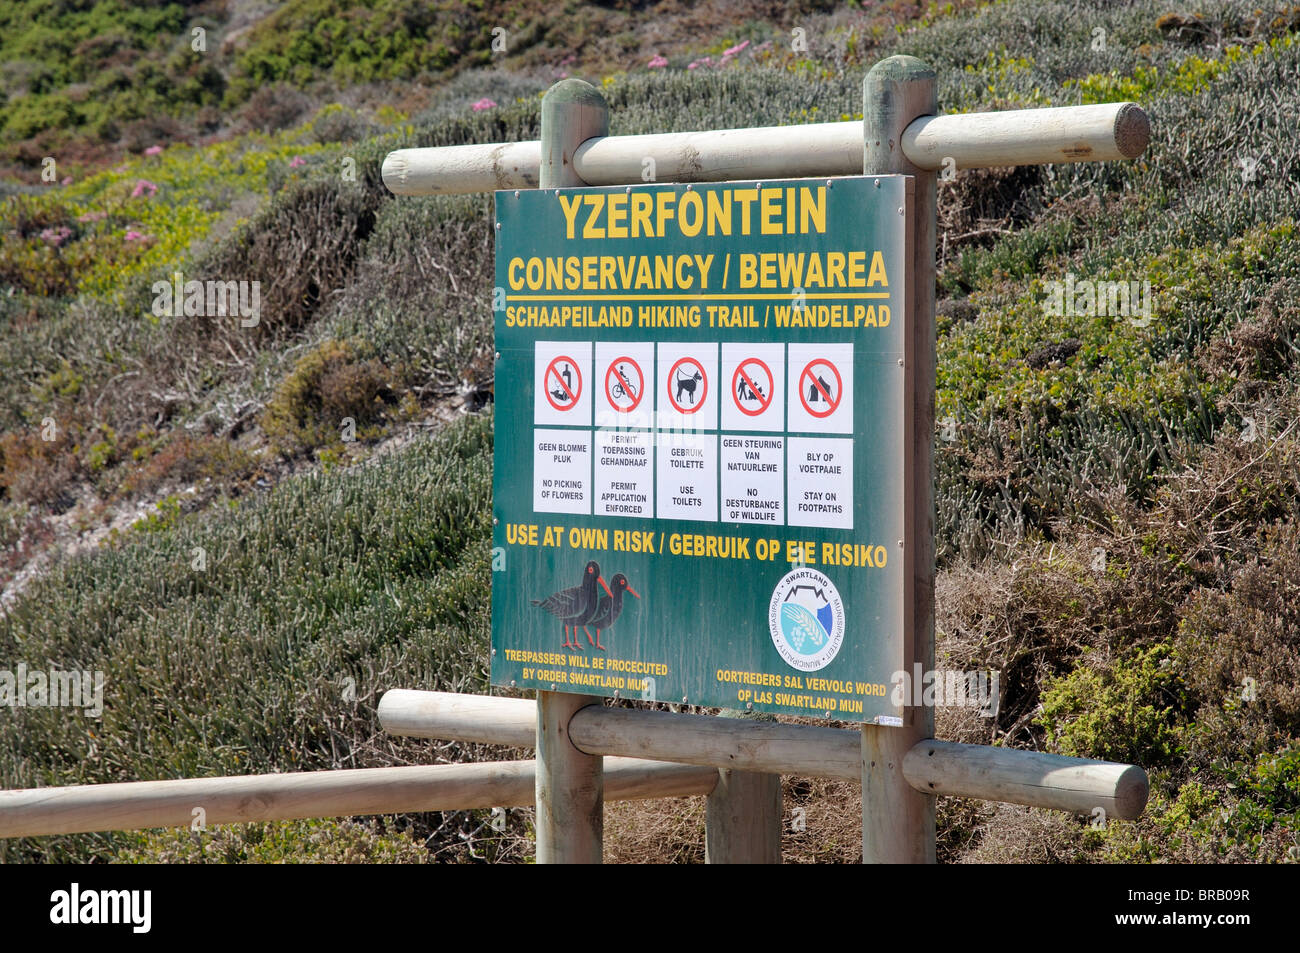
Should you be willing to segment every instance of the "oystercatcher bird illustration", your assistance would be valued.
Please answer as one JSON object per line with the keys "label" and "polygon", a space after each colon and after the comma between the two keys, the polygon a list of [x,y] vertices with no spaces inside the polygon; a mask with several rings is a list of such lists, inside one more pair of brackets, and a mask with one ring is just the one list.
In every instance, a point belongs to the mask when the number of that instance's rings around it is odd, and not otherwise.
{"label": "oystercatcher bird illustration", "polygon": [[[625,591],[637,598],[641,598],[622,573],[618,573],[610,581],[610,585],[606,587],[607,591],[612,590],[608,596],[600,596],[598,606],[593,615],[582,628],[586,632],[586,626],[591,624],[596,630],[595,647],[603,651],[606,649],[600,642],[600,631],[611,627],[621,614],[623,605],[623,595]],[[587,633],[590,642],[590,633]]]}
{"label": "oystercatcher bird illustration", "polygon": [[[596,614],[598,607],[598,584],[610,593],[610,589],[601,576],[598,563],[593,560],[587,563],[581,583],[577,586],[562,590],[543,600],[531,600],[532,605],[539,606],[563,622],[565,631],[564,647],[581,648],[576,637],[578,629]],[[574,639],[570,643],[570,629]]]}

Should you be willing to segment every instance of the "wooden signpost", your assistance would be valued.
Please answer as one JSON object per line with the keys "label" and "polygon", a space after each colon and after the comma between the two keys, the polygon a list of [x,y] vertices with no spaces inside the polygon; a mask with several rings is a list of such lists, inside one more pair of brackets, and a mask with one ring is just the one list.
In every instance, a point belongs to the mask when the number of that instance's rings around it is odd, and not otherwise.
{"label": "wooden signpost", "polygon": [[[497,191],[498,286],[548,321],[568,307],[568,322],[526,331],[498,311],[496,538],[506,564],[494,577],[493,681],[537,690],[537,701],[390,690],[380,702],[379,719],[392,734],[536,747],[536,762],[139,783],[0,792],[0,837],[189,824],[185,805],[201,796],[229,821],[536,803],[538,862],[600,862],[605,799],[708,794],[707,855],[710,863],[780,861],[780,774],[861,780],[865,862],[934,862],[936,795],[976,797],[1120,819],[1137,818],[1147,802],[1147,778],[1136,766],[934,740],[934,708],[862,693],[887,667],[934,669],[935,169],[1135,158],[1150,138],[1146,114],[1133,103],[938,117],[933,70],[902,55],[879,62],[863,80],[863,122],[610,137],[608,107],[597,89],[576,79],[555,84],[542,101],[541,142],[399,150],[385,159],[384,182],[399,196]],[[758,236],[710,233],[696,218],[677,239],[634,255],[825,254],[843,277],[853,243],[890,275],[888,289],[830,284],[817,304],[852,306],[869,292],[891,306],[891,330],[874,336],[840,318],[833,335],[774,329],[746,315],[742,329],[690,328],[672,336],[588,318],[582,308],[624,293],[637,265],[601,262],[620,253],[613,230],[639,213],[643,230],[662,209],[715,208],[738,201],[762,221]],[[615,428],[623,445],[654,453],[664,446],[664,419],[691,420],[688,460],[714,460],[712,494],[663,479],[680,508],[658,506],[659,472],[624,466],[598,509],[595,405],[619,415],[651,415]],[[832,716],[862,722],[860,730],[602,706],[600,695]],[[857,474],[818,472],[844,506],[833,518],[800,523],[792,507],[826,501],[790,477],[802,454],[838,453],[843,446]],[[728,557],[736,592],[720,591],[723,537],[782,544],[777,568]],[[748,307],[763,292],[804,306],[810,288],[737,289],[727,263],[708,293],[727,306]],[[631,574],[601,571],[607,552],[647,582],[646,604],[624,613],[617,649],[600,640],[617,615],[615,594],[641,596]],[[753,451],[755,464],[776,476],[760,486],[716,465],[727,448]],[[653,277],[643,296],[669,308],[705,302],[703,289],[664,291]],[[542,514],[561,513],[574,541],[542,553]],[[646,547],[606,548],[599,530],[638,531]],[[786,225],[805,195],[826,232]],[[663,632],[691,612],[705,644]],[[800,711],[811,677],[819,700],[847,697],[852,704]],[[701,427],[694,414],[726,398],[735,410]],[[701,540],[702,553],[657,549],[672,536]],[[753,692],[730,675],[782,685],[782,697]],[[881,507],[868,506],[858,477],[869,467]],[[687,560],[701,565],[702,581],[674,586]],[[667,692],[647,693],[644,675],[653,662]],[[788,559],[793,541],[812,542],[811,558]],[[857,401],[871,396],[880,412],[868,422]],[[837,429],[826,420],[853,410],[853,425]],[[579,202],[608,216],[576,219]],[[872,566],[841,566],[860,550]],[[661,182],[642,182],[647,158]]]}

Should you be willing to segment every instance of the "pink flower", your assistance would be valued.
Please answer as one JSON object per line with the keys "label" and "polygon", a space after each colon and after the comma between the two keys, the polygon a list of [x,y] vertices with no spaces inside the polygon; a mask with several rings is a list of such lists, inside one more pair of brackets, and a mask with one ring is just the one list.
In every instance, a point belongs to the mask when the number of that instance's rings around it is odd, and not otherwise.
{"label": "pink flower", "polygon": [[726,57],[730,57],[735,55],[742,51],[749,46],[749,40],[746,40],[724,51],[723,55]]}
{"label": "pink flower", "polygon": [[83,223],[87,223],[101,220],[107,217],[107,211],[97,211],[84,213],[77,218],[78,222]]}
{"label": "pink flower", "polygon": [[66,186],[71,184],[73,180],[71,176],[67,176],[62,179],[61,184]]}
{"label": "pink flower", "polygon": [[498,104],[489,98],[485,97],[474,103],[473,103],[471,107],[473,111],[478,112],[490,109],[496,107]]}
{"label": "pink flower", "polygon": [[163,150],[162,146],[156,144],[144,150],[144,155],[149,156],[153,156],[161,154]]}
{"label": "pink flower", "polygon": [[668,66],[668,60],[660,55],[656,55],[649,61],[648,66],[650,68],[662,68]]}
{"label": "pink flower", "polygon": [[306,160],[300,156],[295,156],[289,163],[289,168],[297,168],[306,164]]}
{"label": "pink flower", "polygon": [[40,237],[49,244],[57,247],[65,240],[72,235],[72,230],[66,226],[55,227],[43,229],[40,233]]}
{"label": "pink flower", "polygon": [[124,235],[125,241],[142,241],[146,240],[148,236],[136,230],[130,229]]}
{"label": "pink flower", "polygon": [[131,193],[131,197],[151,196],[157,193],[158,189],[157,185],[147,180],[139,179]]}

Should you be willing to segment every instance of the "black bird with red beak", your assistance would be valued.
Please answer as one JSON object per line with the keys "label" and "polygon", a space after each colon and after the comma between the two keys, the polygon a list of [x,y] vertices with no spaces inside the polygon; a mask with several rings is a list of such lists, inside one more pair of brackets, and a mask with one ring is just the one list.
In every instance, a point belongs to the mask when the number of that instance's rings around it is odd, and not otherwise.
{"label": "black bird with red beak", "polygon": [[[532,600],[531,604],[542,608],[563,622],[565,638],[563,648],[581,648],[576,638],[578,629],[596,614],[598,607],[598,583],[609,594],[610,589],[601,576],[598,563],[593,560],[587,563],[581,582],[578,586],[568,588],[553,594],[544,600]],[[570,629],[572,629],[572,642],[570,642]]]}
{"label": "black bird with red beak", "polygon": [[[612,626],[621,614],[623,605],[623,595],[625,591],[637,598],[641,598],[622,573],[618,573],[610,580],[610,586],[605,587],[609,595],[599,597],[599,604],[594,613],[583,627],[585,633],[587,624],[596,628],[595,647],[603,651],[606,649],[600,642],[600,631]],[[592,637],[587,633],[589,641]]]}

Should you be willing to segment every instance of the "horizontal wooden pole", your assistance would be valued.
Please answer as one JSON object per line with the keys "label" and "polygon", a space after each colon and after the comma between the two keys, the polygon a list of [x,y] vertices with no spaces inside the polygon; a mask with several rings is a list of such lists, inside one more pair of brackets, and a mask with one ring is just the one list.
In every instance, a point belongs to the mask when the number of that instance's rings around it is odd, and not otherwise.
{"label": "horizontal wooden pole", "polygon": [[[656,182],[692,182],[855,175],[863,169],[863,123],[849,121],[801,125],[590,138],[573,153],[574,168],[581,179],[592,185],[645,184],[648,174]],[[902,138],[903,152],[912,164],[925,170],[1133,159],[1145,150],[1151,130],[1147,114],[1135,102],[1092,105],[920,117],[907,126]],[[541,150],[539,141],[406,149],[391,152],[383,162],[382,177],[389,190],[398,195],[458,194],[538,187]]]}
{"label": "horizontal wooden pole", "polygon": [[[860,733],[825,727],[730,719],[656,711],[589,706],[576,713],[570,723],[570,736],[576,747],[590,754],[614,754],[764,773],[838,778],[861,781]],[[668,752],[666,758],[655,751]]]}
{"label": "horizontal wooden pole", "polygon": [[[169,827],[190,827],[198,807],[204,823],[210,825],[307,818],[476,809],[533,805],[535,796],[535,764],[534,760],[422,766],[408,766],[231,777],[118,783],[0,791],[0,837],[6,838]],[[709,795],[719,780],[716,769],[632,759],[604,759],[604,795],[607,801]]]}
{"label": "horizontal wooden pole", "polygon": [[1130,160],[1142,154],[1150,139],[1150,124],[1146,113],[1138,104],[1132,102],[920,117],[908,125],[902,135],[903,152],[914,165],[927,170],[943,170],[950,160],[956,169],[1093,161]]}
{"label": "horizontal wooden pole", "polygon": [[380,699],[378,713],[380,724],[390,734],[445,740],[502,745],[533,750],[536,742],[537,705],[534,700],[505,698],[480,695],[394,689],[386,692]]}
{"label": "horizontal wooden pole", "polygon": [[[861,780],[861,744],[859,732],[834,728],[698,716],[593,705],[579,711],[569,724],[573,744],[590,754],[644,758],[745,771]],[[928,740],[915,745],[904,757],[903,772],[908,784],[925,793],[980,798],[1090,815],[1100,806],[1109,818],[1130,819],[1140,816],[1148,796],[1147,774],[1137,766],[1011,749]],[[389,691],[380,702],[381,721],[390,732],[443,739],[528,746],[523,740],[535,729],[536,707],[533,701],[427,692]]]}
{"label": "horizontal wooden pole", "polygon": [[[1114,819],[1133,820],[1141,815],[1147,803],[1149,788],[1146,772],[1138,766],[1013,749],[928,740],[912,747],[904,757],[903,772],[911,786],[931,794],[970,797],[1025,805]],[[1101,808],[1105,815],[1096,815],[1096,808]]]}

